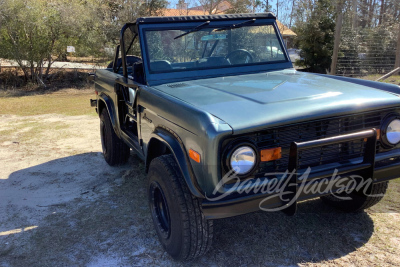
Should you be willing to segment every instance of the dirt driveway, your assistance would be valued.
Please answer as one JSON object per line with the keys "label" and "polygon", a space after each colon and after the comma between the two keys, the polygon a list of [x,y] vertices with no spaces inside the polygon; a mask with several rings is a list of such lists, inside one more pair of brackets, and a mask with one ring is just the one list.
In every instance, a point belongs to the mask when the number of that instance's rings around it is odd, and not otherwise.
{"label": "dirt driveway", "polygon": [[389,194],[381,204],[366,212],[358,214],[345,214],[337,212],[322,204],[320,199],[299,204],[299,213],[292,218],[280,213],[269,213],[261,212],[215,221],[215,240],[212,250],[205,256],[188,264],[179,264],[170,259],[158,242],[147,207],[145,187],[145,173],[143,164],[133,153],[127,165],[115,168],[108,167],[102,158],[98,127],[98,118],[94,116],[70,116],[53,114],[33,116],[0,115],[0,266],[135,266],[152,265],[172,266],[179,265],[202,266],[226,266],[230,265],[271,266],[323,265],[364,266],[400,265],[400,245],[399,182],[393,182]]}

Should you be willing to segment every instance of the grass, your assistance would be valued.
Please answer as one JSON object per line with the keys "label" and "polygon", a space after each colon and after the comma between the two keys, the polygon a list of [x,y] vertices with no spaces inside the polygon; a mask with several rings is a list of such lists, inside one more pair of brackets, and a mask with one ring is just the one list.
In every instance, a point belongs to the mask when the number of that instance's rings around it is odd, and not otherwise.
{"label": "grass", "polygon": [[[393,75],[385,79],[380,81],[381,82],[390,83],[398,85],[400,85],[400,75]],[[383,76],[382,74],[371,74],[371,75],[360,77],[362,79],[375,81],[379,78]]]}
{"label": "grass", "polygon": [[10,122],[7,126],[7,128],[0,130],[0,142],[9,140],[10,137],[12,137],[16,140],[20,141],[33,143],[39,141],[43,138],[43,134],[47,131],[57,132],[58,131],[69,128],[69,126],[62,122],[55,122],[49,123],[38,121],[34,121],[27,119],[23,119],[25,120],[21,120]]}
{"label": "grass", "polygon": [[96,115],[94,108],[90,106],[89,100],[95,98],[94,90],[78,90],[70,89],[68,90],[63,90],[46,94],[40,94],[27,96],[13,97],[0,97],[0,115],[12,114],[22,116],[50,114],[59,114],[71,116],[82,115]]}

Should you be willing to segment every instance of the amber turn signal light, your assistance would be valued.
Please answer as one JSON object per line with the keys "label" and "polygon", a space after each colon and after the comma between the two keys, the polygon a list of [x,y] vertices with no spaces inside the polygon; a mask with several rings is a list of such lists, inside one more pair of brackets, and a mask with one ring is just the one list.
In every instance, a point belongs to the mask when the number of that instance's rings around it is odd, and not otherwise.
{"label": "amber turn signal light", "polygon": [[277,148],[273,148],[261,150],[261,161],[264,162],[276,160],[281,158],[282,156],[281,151],[281,147],[275,147]]}
{"label": "amber turn signal light", "polygon": [[[381,139],[380,138],[380,136],[381,132],[380,129],[376,129],[377,136],[377,140]],[[367,138],[364,138],[364,142],[368,141],[367,140]]]}
{"label": "amber turn signal light", "polygon": [[194,160],[195,162],[200,163],[200,154],[195,151],[191,149],[190,148],[189,153],[190,158]]}

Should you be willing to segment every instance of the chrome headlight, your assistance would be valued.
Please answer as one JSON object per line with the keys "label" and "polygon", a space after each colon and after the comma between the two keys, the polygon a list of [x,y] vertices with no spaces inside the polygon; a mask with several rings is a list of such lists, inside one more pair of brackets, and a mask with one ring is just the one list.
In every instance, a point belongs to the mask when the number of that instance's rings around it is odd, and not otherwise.
{"label": "chrome headlight", "polygon": [[242,175],[249,173],[254,167],[256,165],[257,159],[256,153],[254,149],[252,147],[244,145],[237,148],[231,154],[229,161],[230,162],[230,166],[237,174]]}
{"label": "chrome headlight", "polygon": [[393,119],[388,125],[386,129],[386,138],[388,142],[392,145],[395,145],[399,143],[400,141],[400,120],[398,119]]}

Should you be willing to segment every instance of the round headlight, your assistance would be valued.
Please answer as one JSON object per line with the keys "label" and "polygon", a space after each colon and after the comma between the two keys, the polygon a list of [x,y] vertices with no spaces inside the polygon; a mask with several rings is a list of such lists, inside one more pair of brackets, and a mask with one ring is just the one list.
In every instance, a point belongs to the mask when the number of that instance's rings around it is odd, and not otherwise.
{"label": "round headlight", "polygon": [[242,175],[247,173],[251,171],[255,165],[257,160],[256,159],[256,153],[252,147],[248,146],[242,146],[233,151],[230,158],[230,163],[231,167],[237,174]]}
{"label": "round headlight", "polygon": [[400,120],[398,119],[393,119],[389,124],[386,129],[386,138],[389,143],[393,145],[395,145],[400,142]]}

